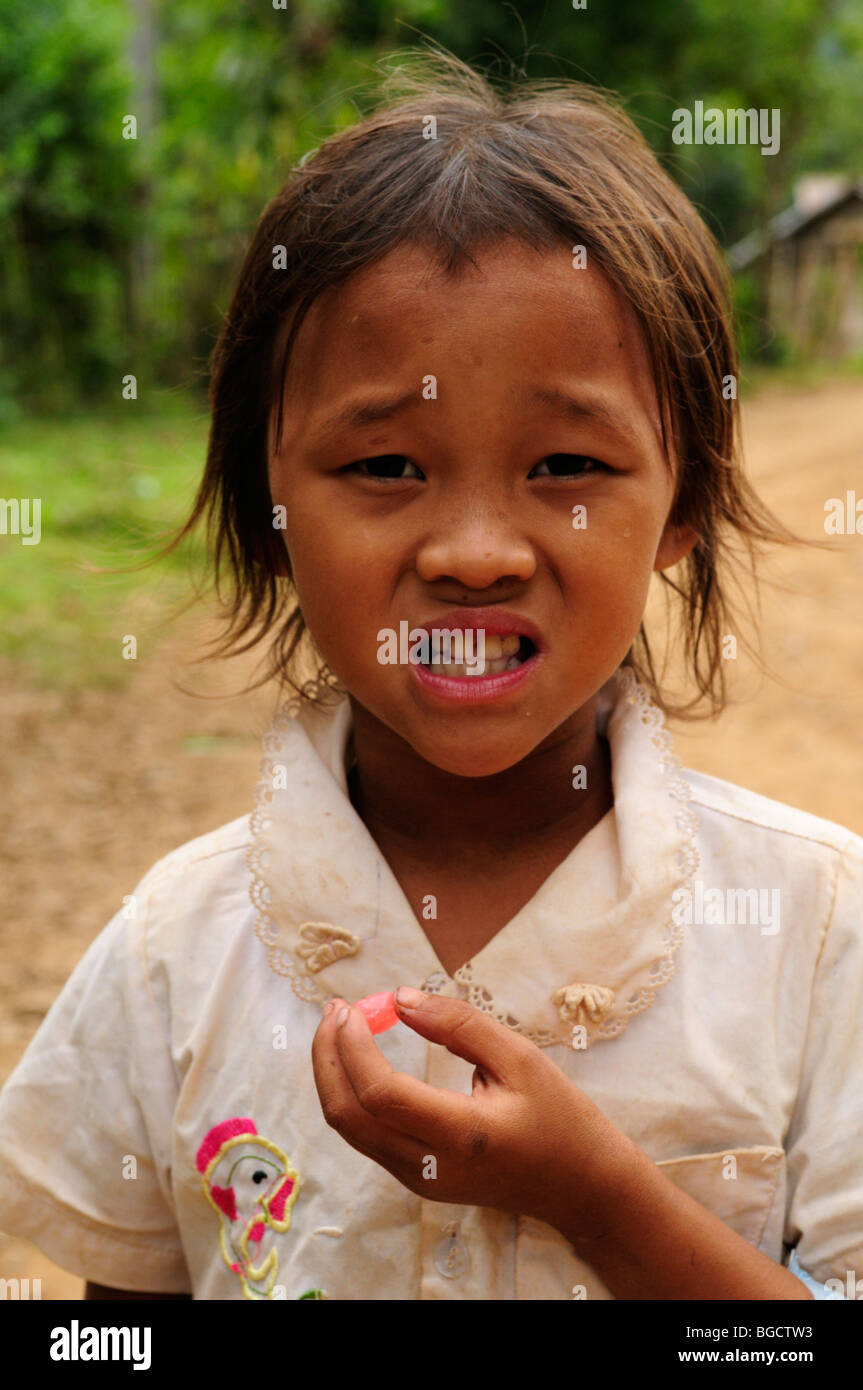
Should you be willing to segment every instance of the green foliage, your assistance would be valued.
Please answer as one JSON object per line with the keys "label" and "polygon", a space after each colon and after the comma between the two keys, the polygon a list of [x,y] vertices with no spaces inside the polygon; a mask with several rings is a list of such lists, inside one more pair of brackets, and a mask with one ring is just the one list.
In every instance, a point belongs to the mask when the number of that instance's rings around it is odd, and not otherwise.
{"label": "green foliage", "polygon": [[57,6],[22,6],[18,0],[0,0],[0,269],[0,420],[15,418],[21,403],[47,409],[63,409],[86,393],[102,389],[106,371],[115,368],[124,350],[122,312],[125,264],[131,232],[135,174],[119,135],[129,87],[122,59],[125,17],[110,0],[65,0]]}
{"label": "green foliage", "polygon": [[[284,0],[284,8],[258,0],[150,0],[154,38],[149,64],[140,4],[123,6],[115,0],[56,0],[50,8],[0,1],[0,426],[31,410],[58,414],[74,405],[117,398],[123,373],[135,372],[143,404],[159,385],[204,388],[211,350],[240,256],[261,211],[299,157],[369,108],[379,80],[378,61],[400,47],[432,40],[500,76],[573,77],[616,90],[723,243],[732,243],[788,201],[793,180],[810,168],[861,172],[860,132],[863,49],[863,0],[760,0],[617,0],[576,10],[568,0]],[[672,112],[698,99],[719,106],[780,108],[783,138],[779,154],[768,158],[752,147],[676,147],[671,143]],[[138,117],[137,140],[122,138],[123,118]],[[147,67],[156,102],[149,120]]]}

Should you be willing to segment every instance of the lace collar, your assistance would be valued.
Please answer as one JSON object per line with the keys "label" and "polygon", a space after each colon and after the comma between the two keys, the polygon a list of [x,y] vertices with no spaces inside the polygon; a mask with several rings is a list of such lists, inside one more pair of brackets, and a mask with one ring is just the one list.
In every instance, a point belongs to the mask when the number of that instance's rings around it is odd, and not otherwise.
{"label": "lace collar", "polygon": [[674,956],[685,930],[672,920],[674,890],[688,885],[698,869],[697,820],[689,804],[691,791],[674,756],[662,714],[628,668],[621,668],[599,694],[598,724],[610,744],[614,806],[543,883],[534,896],[474,958],[448,977],[393,873],[349,800],[346,765],[353,719],[347,697],[325,711],[287,703],[266,735],[248,860],[257,931],[272,970],[288,979],[297,997],[320,1004],[335,994],[351,1000],[406,984],[461,997],[542,1046],[558,1044],[580,1048],[619,1036],[633,1016],[646,1010],[674,974]]}

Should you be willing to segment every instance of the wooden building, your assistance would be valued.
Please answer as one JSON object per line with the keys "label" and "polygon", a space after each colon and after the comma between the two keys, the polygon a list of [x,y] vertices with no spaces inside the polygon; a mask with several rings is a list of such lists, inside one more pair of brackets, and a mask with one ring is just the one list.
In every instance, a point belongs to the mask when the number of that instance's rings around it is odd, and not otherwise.
{"label": "wooden building", "polygon": [[726,253],[732,270],[754,275],[762,292],[765,315],[769,324],[797,358],[837,361],[863,356],[863,182],[835,176],[810,176],[796,185],[794,204],[772,219],[765,230],[748,235]]}

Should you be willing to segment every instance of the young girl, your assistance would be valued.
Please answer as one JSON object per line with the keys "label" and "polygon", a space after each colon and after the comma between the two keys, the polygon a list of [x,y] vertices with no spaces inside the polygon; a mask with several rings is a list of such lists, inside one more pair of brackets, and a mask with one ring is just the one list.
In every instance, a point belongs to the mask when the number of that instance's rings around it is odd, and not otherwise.
{"label": "young girl", "polygon": [[[190,527],[207,511],[234,582],[229,639],[267,634],[275,670],[294,680],[309,634],[322,661],[319,677],[280,714],[266,744],[257,809],[163,858],[85,954],[0,1097],[0,1223],[87,1280],[89,1296],[219,1299],[802,1299],[840,1295],[863,1270],[863,841],[838,826],[677,765],[642,621],[651,575],[673,570],[688,629],[684,649],[697,693],[721,708],[727,541],[783,538],[739,471],[734,400],[723,386],[737,371],[724,276],[713,238],[623,113],[580,85],[524,85],[507,99],[455,60],[438,59],[407,96],[323,143],[264,210],[215,353],[208,465]],[[396,1026],[373,1037],[358,999],[399,989]]]}

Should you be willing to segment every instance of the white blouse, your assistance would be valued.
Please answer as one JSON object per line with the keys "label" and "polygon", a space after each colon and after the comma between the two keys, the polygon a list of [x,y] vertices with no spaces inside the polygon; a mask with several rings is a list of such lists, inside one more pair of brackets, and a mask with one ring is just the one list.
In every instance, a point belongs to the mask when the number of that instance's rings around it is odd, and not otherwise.
{"label": "white blouse", "polygon": [[[136,1291],[191,1292],[197,1299],[609,1299],[612,1295],[558,1231],[534,1219],[422,1199],[348,1144],[324,1121],[312,1071],[311,1046],[323,1001],[335,994],[351,1000],[408,984],[466,999],[548,1048],[561,1069],[683,1189],[775,1261],[786,1261],[825,1297],[863,1297],[863,841],[846,829],[678,765],[661,715],[626,669],[603,689],[598,720],[611,748],[614,804],[509,923],[451,978],[391,871],[348,798],[352,716],[346,698],[329,710],[284,711],[266,741],[256,811],[175,850],[154,866],[82,959],[0,1094],[0,1229],[33,1240],[58,1264],[94,1282]],[[433,1085],[470,1094],[473,1066],[399,1024],[375,1040],[393,1066]]]}

